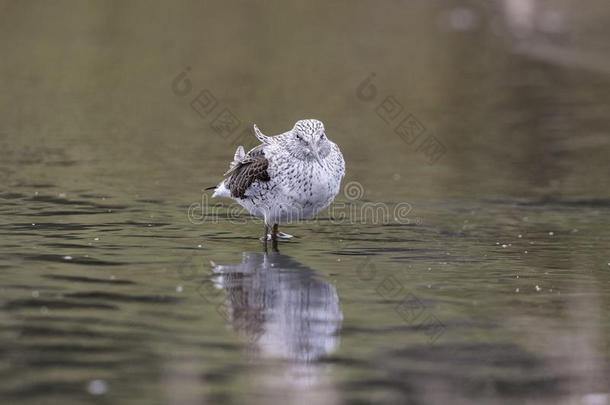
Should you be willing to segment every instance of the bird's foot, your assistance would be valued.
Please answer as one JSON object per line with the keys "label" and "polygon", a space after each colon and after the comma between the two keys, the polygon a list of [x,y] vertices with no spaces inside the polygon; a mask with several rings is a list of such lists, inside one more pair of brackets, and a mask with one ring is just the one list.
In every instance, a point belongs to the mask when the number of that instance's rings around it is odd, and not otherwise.
{"label": "bird's foot", "polygon": [[[278,240],[288,240],[294,238],[294,236],[283,232],[278,232],[277,235],[276,234]],[[271,241],[273,239],[271,233],[267,234],[267,241]],[[260,238],[259,238],[261,242],[264,242],[264,238],[262,237]]]}

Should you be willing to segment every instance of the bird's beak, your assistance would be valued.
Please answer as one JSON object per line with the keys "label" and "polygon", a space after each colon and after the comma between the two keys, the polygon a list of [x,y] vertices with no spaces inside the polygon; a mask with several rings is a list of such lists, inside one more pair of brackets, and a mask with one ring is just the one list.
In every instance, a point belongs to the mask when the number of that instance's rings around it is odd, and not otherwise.
{"label": "bird's beak", "polygon": [[312,143],[310,143],[310,150],[315,159],[320,165],[321,166],[323,166],[322,161],[319,155],[318,151],[316,147],[317,146]]}

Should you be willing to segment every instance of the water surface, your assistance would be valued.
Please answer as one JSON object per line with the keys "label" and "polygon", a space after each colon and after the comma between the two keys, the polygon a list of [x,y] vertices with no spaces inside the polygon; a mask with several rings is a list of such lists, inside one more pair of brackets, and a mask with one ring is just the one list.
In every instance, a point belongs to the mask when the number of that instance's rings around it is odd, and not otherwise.
{"label": "water surface", "polygon": [[[119,403],[123,404],[276,403],[485,403],[602,404],[610,402],[610,262],[609,129],[610,81],[605,20],[610,12],[604,2],[593,0],[586,11],[570,1],[519,10],[517,2],[436,2],[355,6],[350,2],[267,7],[184,4],[22,3],[0,1],[0,185],[0,395],[5,403]],[[333,208],[312,221],[285,227],[295,238],[264,254],[259,239],[263,225],[224,201],[212,201],[203,189],[219,180],[237,143],[254,144],[249,128],[254,121],[268,134],[284,132],[299,118],[323,119],[329,137],[341,146],[348,166],[344,187]],[[213,121],[226,107],[240,122],[230,131],[219,129]],[[209,115],[192,103],[205,90],[218,101]],[[417,131],[402,136],[394,130],[400,121],[412,115]],[[433,156],[419,142],[433,135],[445,152]],[[386,101],[398,109],[388,115]]]}

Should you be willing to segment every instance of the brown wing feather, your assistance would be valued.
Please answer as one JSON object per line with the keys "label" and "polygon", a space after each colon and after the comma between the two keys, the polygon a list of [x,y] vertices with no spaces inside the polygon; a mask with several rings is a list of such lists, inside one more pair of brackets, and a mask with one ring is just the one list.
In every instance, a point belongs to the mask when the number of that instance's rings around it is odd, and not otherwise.
{"label": "brown wing feather", "polygon": [[231,170],[231,174],[225,183],[229,189],[232,197],[238,198],[242,198],[246,197],[245,192],[255,180],[263,181],[267,181],[271,180],[267,171],[268,165],[268,160],[265,158],[263,153],[257,154],[252,156],[248,156],[242,161],[236,164],[236,166]]}

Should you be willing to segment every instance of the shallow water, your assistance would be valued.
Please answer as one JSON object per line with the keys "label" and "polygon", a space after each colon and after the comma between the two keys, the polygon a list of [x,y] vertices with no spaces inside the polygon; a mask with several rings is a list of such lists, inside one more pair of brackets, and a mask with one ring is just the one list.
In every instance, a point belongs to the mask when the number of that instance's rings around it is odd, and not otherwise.
{"label": "shallow water", "polygon": [[[42,4],[1,2],[0,69],[0,141],[0,396],[4,403],[170,403],[495,403],[610,404],[610,255],[609,136],[610,72],[605,55],[609,31],[601,22],[610,11],[603,2],[592,2],[589,11],[575,11],[573,2],[552,2],[520,20],[505,1],[462,5],[446,2],[361,8],[338,2],[333,11],[305,3],[293,8],[206,8],[194,2],[151,9],[137,3],[113,7],[108,4],[51,7]],[[314,220],[284,227],[296,237],[264,255],[259,240],[263,225],[226,201],[212,201],[203,189],[219,180],[241,134],[255,121],[268,135],[281,132],[306,115],[324,120],[329,137],[342,148],[348,165],[344,188],[334,205]],[[224,107],[241,120],[234,132],[226,133],[211,124]],[[212,114],[203,114],[190,104],[205,88],[219,101]],[[390,118],[379,105],[391,95],[404,107],[399,117]],[[415,130],[402,137],[393,130],[410,113],[416,118]],[[424,138],[442,143],[442,155],[422,146]]]}

